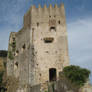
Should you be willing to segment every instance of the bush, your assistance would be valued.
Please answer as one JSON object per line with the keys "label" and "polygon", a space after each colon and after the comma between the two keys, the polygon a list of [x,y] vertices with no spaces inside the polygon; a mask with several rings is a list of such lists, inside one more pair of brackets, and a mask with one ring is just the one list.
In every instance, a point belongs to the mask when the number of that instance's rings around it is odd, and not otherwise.
{"label": "bush", "polygon": [[80,68],[79,66],[70,65],[72,66],[68,66],[63,69],[63,72],[66,78],[68,78],[71,82],[80,87],[84,85],[84,82],[85,84],[88,78],[89,78],[90,72],[90,71],[84,68]]}

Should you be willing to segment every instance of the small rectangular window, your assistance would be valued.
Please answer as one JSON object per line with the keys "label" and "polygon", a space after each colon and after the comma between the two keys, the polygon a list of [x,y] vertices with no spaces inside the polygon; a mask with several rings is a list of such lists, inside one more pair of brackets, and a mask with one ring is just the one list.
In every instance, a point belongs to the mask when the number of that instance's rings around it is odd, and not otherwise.
{"label": "small rectangular window", "polygon": [[48,38],[44,38],[44,42],[47,43],[52,43],[54,40],[54,38],[50,37],[46,37]]}

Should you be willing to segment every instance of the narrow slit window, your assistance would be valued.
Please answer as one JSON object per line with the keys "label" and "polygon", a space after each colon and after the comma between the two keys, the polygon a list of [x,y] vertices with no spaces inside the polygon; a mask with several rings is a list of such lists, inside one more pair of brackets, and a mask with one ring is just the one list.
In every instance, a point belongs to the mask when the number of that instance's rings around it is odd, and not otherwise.
{"label": "narrow slit window", "polygon": [[39,23],[37,21],[37,27],[39,27]]}
{"label": "narrow slit window", "polygon": [[51,14],[49,17],[51,18]]}
{"label": "narrow slit window", "polygon": [[54,38],[50,37],[46,37],[48,38],[44,38],[44,42],[47,43],[52,43],[54,40]]}
{"label": "narrow slit window", "polygon": [[61,23],[59,19],[58,24],[60,24]]}

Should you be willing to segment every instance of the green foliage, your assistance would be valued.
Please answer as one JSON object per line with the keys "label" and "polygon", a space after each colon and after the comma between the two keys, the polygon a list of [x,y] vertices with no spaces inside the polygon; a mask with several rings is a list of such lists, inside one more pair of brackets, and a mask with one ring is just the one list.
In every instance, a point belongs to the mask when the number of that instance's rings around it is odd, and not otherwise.
{"label": "green foliage", "polygon": [[88,78],[89,78],[90,72],[89,70],[82,68],[81,68],[78,66],[70,65],[72,66],[68,66],[63,69],[63,72],[66,78],[68,78],[71,82],[80,87],[84,85],[84,82],[85,84]]}
{"label": "green foliage", "polygon": [[13,55],[11,51],[9,51],[8,53],[8,57],[11,61],[12,60],[14,59]]}

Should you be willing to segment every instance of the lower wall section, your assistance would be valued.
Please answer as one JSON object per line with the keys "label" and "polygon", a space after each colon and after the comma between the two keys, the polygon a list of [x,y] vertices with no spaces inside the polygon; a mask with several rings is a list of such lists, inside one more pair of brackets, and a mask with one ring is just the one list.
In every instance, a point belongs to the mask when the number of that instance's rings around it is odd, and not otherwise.
{"label": "lower wall section", "polygon": [[[50,82],[43,84],[36,85],[31,87],[30,85],[22,86],[17,89],[17,91],[11,91],[14,92],[92,92],[92,87],[90,86],[85,85],[85,86],[79,89],[79,88],[73,86],[66,80],[57,80],[59,81],[51,82]],[[43,88],[44,86],[44,90]],[[89,85],[89,84],[88,83],[88,85]]]}
{"label": "lower wall section", "polygon": [[61,77],[62,78],[58,80],[53,82],[47,82],[43,84],[39,84],[34,86],[28,84],[22,85],[20,84],[16,78],[12,78],[12,77],[8,79],[7,90],[7,92],[92,92],[92,87],[89,82],[85,83],[85,85],[81,88],[78,87],[72,84],[71,83],[70,81],[65,78]]}
{"label": "lower wall section", "polygon": [[39,85],[37,85],[32,87],[28,90],[31,92],[40,92],[40,90],[41,86]]}
{"label": "lower wall section", "polygon": [[40,85],[36,85],[32,87],[28,86],[22,87],[24,88],[21,87],[17,89],[17,92],[40,92],[41,86]]}

